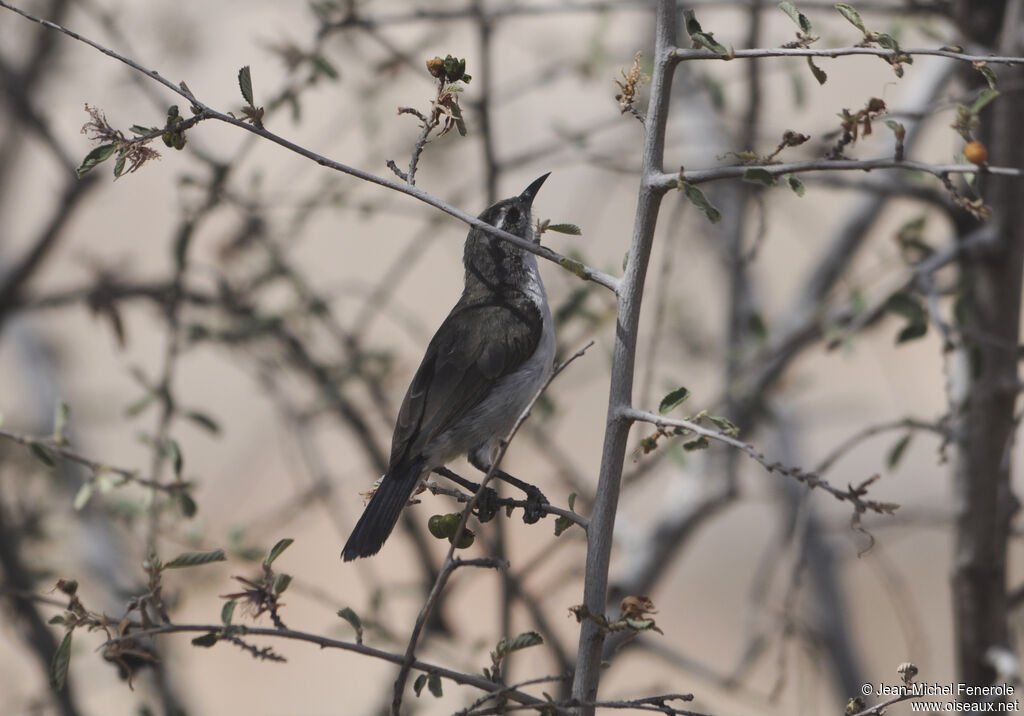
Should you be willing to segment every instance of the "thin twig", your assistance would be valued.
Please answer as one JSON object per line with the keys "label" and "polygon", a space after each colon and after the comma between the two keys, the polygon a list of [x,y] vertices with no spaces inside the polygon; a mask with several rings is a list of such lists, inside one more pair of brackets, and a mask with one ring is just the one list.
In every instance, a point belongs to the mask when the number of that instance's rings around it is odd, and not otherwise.
{"label": "thin twig", "polygon": [[5,429],[0,428],[0,438],[4,438],[30,448],[34,445],[43,445],[49,451],[65,459],[88,468],[95,474],[104,473],[110,473],[120,476],[127,482],[169,493],[175,493],[188,486],[188,483],[165,483],[153,478],[140,477],[138,471],[109,465],[85,456],[66,446],[54,443],[52,439],[44,438],[37,438]]}
{"label": "thin twig", "polygon": [[789,174],[798,174],[806,172],[859,171],[869,172],[878,169],[897,169],[922,172],[941,178],[954,174],[989,174],[1014,177],[1024,177],[1024,169],[1019,168],[954,164],[940,165],[908,160],[896,160],[892,158],[881,158],[860,160],[854,159],[821,159],[775,164],[762,164],[754,163],[693,170],[687,169],[673,174],[666,173],[653,177],[651,181],[653,186],[665,190],[676,188],[680,180],[690,184],[699,184],[714,181],[741,178],[749,171],[754,169],[766,172],[774,178]]}
{"label": "thin twig", "polygon": [[822,57],[837,58],[842,56],[865,55],[881,57],[887,59],[895,59],[900,56],[936,56],[971,63],[979,62],[1011,65],[1024,64],[1024,57],[979,55],[943,49],[929,48],[901,48],[897,51],[878,47],[851,47],[817,49],[805,48],[761,48],[733,50],[729,55],[721,55],[706,49],[693,49],[675,48],[669,53],[673,61],[749,59],[776,57]]}
{"label": "thin twig", "polygon": [[[262,636],[307,642],[321,647],[349,651],[397,664],[405,662],[404,656],[365,645],[292,629],[232,625],[234,633],[244,636]],[[141,638],[177,633],[222,633],[224,624],[164,624],[156,627],[132,630],[125,634],[108,639],[103,645],[116,644],[123,641],[132,641]],[[481,689],[490,692],[503,687],[481,676],[456,671],[439,665],[417,660],[413,661],[411,668],[426,673],[435,673],[456,683]],[[504,689],[503,695],[521,703],[542,703],[540,699],[514,689]]]}
{"label": "thin twig", "polygon": [[630,408],[620,410],[621,417],[630,421],[646,422],[661,428],[680,428],[691,433],[729,445],[744,452],[770,472],[778,472],[794,478],[812,488],[820,488],[840,500],[881,513],[889,513],[894,506],[885,503],[862,500],[862,492],[855,488],[844,490],[835,487],[814,473],[780,463],[770,461],[752,445],[720,431],[708,428],[687,420],[668,418],[646,411]]}

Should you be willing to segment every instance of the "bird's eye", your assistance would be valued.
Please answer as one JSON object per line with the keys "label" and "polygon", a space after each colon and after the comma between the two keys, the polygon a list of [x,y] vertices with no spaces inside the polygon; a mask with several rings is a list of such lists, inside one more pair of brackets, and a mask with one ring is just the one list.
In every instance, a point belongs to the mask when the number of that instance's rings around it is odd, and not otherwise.
{"label": "bird's eye", "polygon": [[519,223],[520,217],[520,211],[515,207],[511,207],[507,210],[504,223],[509,226],[515,225]]}

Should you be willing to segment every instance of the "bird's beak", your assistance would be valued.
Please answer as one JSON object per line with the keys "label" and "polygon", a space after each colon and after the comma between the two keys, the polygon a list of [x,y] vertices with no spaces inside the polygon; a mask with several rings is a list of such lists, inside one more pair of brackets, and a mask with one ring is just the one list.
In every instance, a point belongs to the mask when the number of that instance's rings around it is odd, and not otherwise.
{"label": "bird's beak", "polygon": [[520,194],[519,198],[528,205],[532,205],[533,200],[543,184],[550,174],[550,171],[534,181]]}

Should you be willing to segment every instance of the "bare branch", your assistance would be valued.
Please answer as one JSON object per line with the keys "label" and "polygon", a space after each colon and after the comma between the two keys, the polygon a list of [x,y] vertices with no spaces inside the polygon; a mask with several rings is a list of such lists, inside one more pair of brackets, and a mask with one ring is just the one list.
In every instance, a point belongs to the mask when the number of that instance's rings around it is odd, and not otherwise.
{"label": "bare branch", "polygon": [[33,437],[5,429],[0,428],[0,437],[30,448],[35,445],[43,445],[44,449],[69,461],[89,468],[94,474],[109,473],[119,476],[127,483],[131,483],[168,493],[175,493],[188,486],[185,482],[166,483],[151,477],[143,477],[139,475],[138,471],[109,465],[81,454],[65,445],[57,444],[52,440]]}
{"label": "bare branch", "polygon": [[675,189],[681,179],[690,184],[698,184],[720,180],[741,178],[751,169],[763,170],[775,178],[788,174],[798,174],[806,172],[863,171],[868,172],[878,169],[898,169],[923,172],[941,178],[956,174],[987,174],[1020,178],[1024,178],[1024,169],[1011,167],[999,167],[956,164],[940,165],[908,160],[898,161],[889,157],[863,160],[849,159],[822,159],[774,164],[746,164],[694,170],[686,169],[674,174],[664,173],[652,178],[653,185],[664,190]]}
{"label": "bare branch", "polygon": [[862,500],[865,485],[844,490],[835,487],[812,472],[770,461],[752,445],[722,432],[708,428],[687,420],[667,418],[650,412],[629,408],[620,410],[621,417],[625,420],[647,422],[660,428],[673,427],[726,444],[745,453],[770,472],[777,472],[794,478],[812,488],[820,488],[842,501],[849,502],[858,508],[863,508],[881,514],[889,514],[898,506],[891,503]]}
{"label": "bare branch", "polygon": [[900,55],[936,56],[970,63],[981,62],[1014,66],[1024,63],[1024,57],[1006,56],[975,55],[947,49],[923,48],[901,48],[897,51],[878,47],[852,47],[819,49],[801,48],[762,48],[734,50],[728,55],[724,56],[705,49],[699,50],[676,48],[671,51],[672,61],[751,59],[773,57],[826,57],[835,58],[844,56],[865,55],[892,59]]}

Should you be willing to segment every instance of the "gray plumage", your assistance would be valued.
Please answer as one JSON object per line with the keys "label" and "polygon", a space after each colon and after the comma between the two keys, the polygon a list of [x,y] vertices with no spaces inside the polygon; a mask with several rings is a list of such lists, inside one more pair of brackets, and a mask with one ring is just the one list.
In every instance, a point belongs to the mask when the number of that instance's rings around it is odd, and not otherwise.
{"label": "gray plumage", "polygon": [[[431,470],[465,454],[477,468],[489,466],[499,445],[552,370],[555,345],[552,319],[534,255],[478,229],[470,230],[464,249],[465,285],[460,298],[433,337],[403,401],[395,427],[388,469],[342,551],[345,561],[376,554],[387,539],[415,488]],[[483,221],[530,241],[533,237],[530,210],[534,197],[548,175],[544,174],[518,196],[496,202],[478,217]]]}

